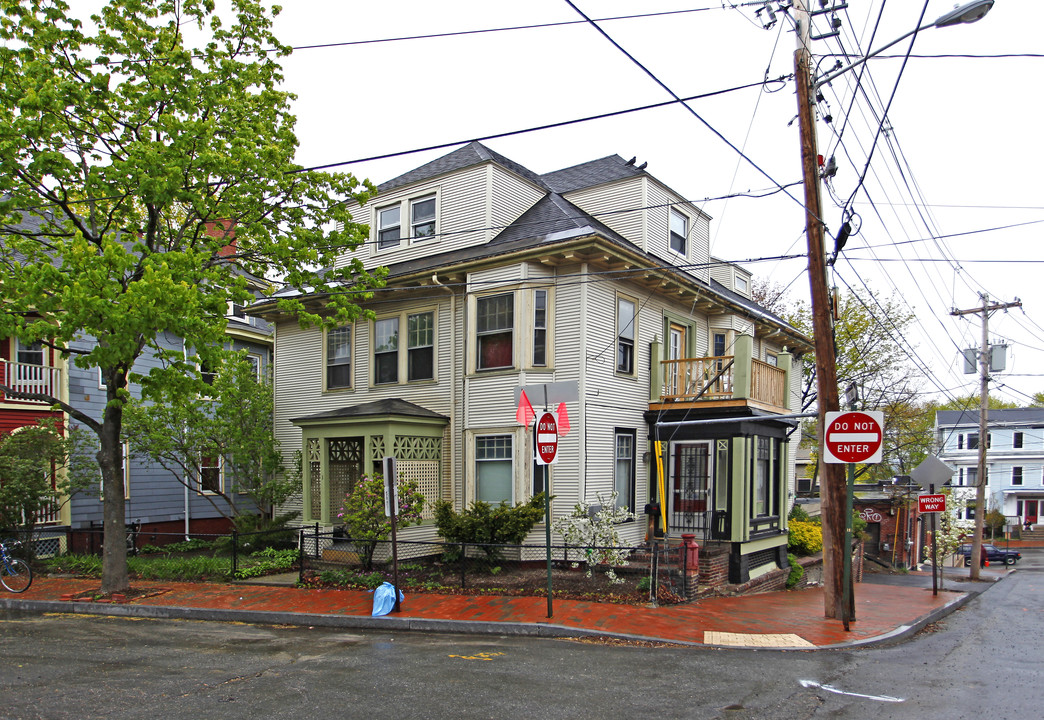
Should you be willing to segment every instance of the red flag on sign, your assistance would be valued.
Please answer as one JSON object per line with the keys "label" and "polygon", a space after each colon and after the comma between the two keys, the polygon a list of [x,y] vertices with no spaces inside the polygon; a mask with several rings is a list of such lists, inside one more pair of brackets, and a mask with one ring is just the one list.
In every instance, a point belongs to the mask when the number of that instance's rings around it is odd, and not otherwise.
{"label": "red flag on sign", "polygon": [[535,413],[529,400],[524,390],[520,392],[519,404],[516,413],[516,421],[520,424],[528,427],[535,419]]}
{"label": "red flag on sign", "polygon": [[566,406],[564,402],[563,402],[558,405],[557,412],[558,436],[564,436],[569,432],[570,426]]}

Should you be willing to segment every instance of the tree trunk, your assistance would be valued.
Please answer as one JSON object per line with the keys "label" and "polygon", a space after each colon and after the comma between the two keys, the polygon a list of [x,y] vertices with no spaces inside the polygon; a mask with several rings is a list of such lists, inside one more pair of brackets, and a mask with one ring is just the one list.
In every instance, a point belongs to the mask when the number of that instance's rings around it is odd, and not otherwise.
{"label": "tree trunk", "polygon": [[130,587],[127,563],[127,552],[125,510],[125,494],[122,445],[120,438],[122,427],[123,402],[119,397],[119,391],[123,389],[126,375],[121,372],[105,372],[107,387],[107,403],[99,436],[100,449],[97,455],[103,478],[103,525],[104,531],[101,593],[123,592]]}

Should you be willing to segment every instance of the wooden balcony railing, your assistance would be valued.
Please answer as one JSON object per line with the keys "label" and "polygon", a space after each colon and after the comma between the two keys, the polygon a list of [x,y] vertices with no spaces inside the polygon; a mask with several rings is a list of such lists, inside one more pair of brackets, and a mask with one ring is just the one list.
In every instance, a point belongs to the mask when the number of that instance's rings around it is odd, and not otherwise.
{"label": "wooden balcony railing", "polygon": [[46,402],[21,397],[22,394],[40,394],[58,398],[61,385],[61,369],[54,367],[0,360],[0,385],[10,388],[9,392],[0,390],[0,400],[28,402]]}
{"label": "wooden balcony railing", "polygon": [[727,356],[662,361],[663,387],[660,397],[660,402],[693,402],[736,399],[745,398],[778,408],[786,408],[787,376],[785,370],[756,359],[750,359],[750,390],[746,393],[736,386],[736,380],[743,369],[736,366],[743,358]]}
{"label": "wooden balcony railing", "polygon": [[663,361],[664,385],[661,397],[664,401],[689,401],[731,398],[733,394],[733,368],[734,358],[722,356],[672,360]]}
{"label": "wooden balcony railing", "polygon": [[751,395],[753,399],[779,407],[785,407],[787,390],[786,381],[786,372],[780,368],[756,359],[752,359],[751,378]]}

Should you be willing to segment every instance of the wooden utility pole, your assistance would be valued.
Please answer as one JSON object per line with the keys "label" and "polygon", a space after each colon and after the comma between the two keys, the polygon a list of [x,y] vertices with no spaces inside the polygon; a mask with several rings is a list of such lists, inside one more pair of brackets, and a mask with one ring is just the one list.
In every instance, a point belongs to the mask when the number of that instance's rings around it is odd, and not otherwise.
{"label": "wooden utility pole", "polygon": [[979,293],[983,305],[979,308],[964,310],[952,310],[950,314],[956,316],[971,314],[980,314],[982,327],[981,344],[979,355],[980,381],[980,405],[975,517],[973,540],[971,551],[970,576],[971,580],[978,580],[980,576],[980,560],[984,519],[986,512],[986,494],[987,476],[986,457],[988,442],[988,387],[991,355],[988,334],[988,322],[990,313],[1022,305],[1018,299],[1011,303],[990,303],[987,293]]}
{"label": "wooden utility pole", "polygon": [[819,468],[821,480],[821,508],[823,523],[823,556],[825,617],[842,618],[843,582],[843,552],[851,552],[844,547],[846,492],[842,464],[823,464],[824,450],[825,413],[839,410],[832,307],[827,281],[821,209],[817,143],[814,119],[814,105],[811,89],[810,53],[808,49],[810,22],[807,0],[795,0],[793,9],[798,31],[798,44],[795,54],[795,71],[803,179],[804,179],[808,265],[812,312],[817,385]]}

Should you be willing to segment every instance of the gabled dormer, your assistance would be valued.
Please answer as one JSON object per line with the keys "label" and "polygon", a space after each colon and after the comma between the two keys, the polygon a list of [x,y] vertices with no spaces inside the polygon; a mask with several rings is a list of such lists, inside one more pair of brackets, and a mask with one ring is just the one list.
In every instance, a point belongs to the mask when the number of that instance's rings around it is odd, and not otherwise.
{"label": "gabled dormer", "polygon": [[709,258],[709,216],[647,172],[644,164],[635,166],[635,159],[625,161],[618,155],[613,155],[543,175],[542,180],[554,191],[622,236],[642,250],[664,260],[667,264],[686,268],[688,272],[704,280],[708,279],[707,263]]}
{"label": "gabled dormer", "polygon": [[488,243],[549,192],[538,175],[476,142],[474,142],[378,186],[378,193],[364,206],[350,207],[354,221],[370,225],[369,241],[353,253],[369,268],[398,264],[426,256],[446,253]]}

